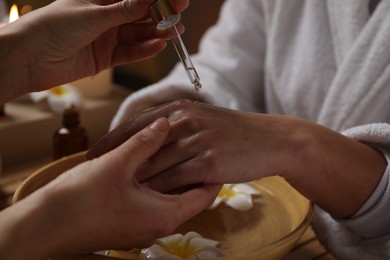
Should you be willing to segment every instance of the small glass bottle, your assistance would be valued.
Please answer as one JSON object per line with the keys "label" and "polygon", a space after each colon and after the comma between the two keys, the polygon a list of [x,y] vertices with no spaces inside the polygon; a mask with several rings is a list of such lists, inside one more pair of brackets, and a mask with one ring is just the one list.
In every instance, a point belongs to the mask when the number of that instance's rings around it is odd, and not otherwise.
{"label": "small glass bottle", "polygon": [[68,155],[87,150],[89,141],[88,139],[87,132],[84,128],[80,126],[79,113],[75,106],[71,106],[70,108],[64,110],[62,120],[62,127],[55,131],[53,138],[53,160],[56,160]]}

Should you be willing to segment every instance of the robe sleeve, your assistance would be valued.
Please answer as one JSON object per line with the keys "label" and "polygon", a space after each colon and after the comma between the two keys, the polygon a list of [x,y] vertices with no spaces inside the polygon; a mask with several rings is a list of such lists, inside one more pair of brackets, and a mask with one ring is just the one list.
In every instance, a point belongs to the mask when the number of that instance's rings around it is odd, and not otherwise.
{"label": "robe sleeve", "polygon": [[376,123],[355,127],[344,131],[345,135],[358,141],[366,144],[377,149],[382,152],[387,160],[388,164],[383,176],[375,191],[357,213],[352,218],[340,220],[334,219],[327,213],[320,208],[316,207],[313,219],[313,227],[320,241],[336,256],[342,259],[383,259],[390,254],[390,168],[389,164],[390,160],[390,124],[382,123]]}

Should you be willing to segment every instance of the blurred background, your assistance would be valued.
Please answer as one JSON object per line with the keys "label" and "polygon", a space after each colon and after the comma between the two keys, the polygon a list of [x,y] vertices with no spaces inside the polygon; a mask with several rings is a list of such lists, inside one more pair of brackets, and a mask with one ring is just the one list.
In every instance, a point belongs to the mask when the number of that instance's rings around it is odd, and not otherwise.
{"label": "blurred background", "polygon": [[[81,125],[87,129],[91,144],[107,133],[110,122],[122,101],[135,90],[158,81],[169,73],[172,68],[179,60],[173,46],[169,44],[166,50],[154,58],[137,63],[124,65],[104,71],[93,77],[89,77],[70,83],[80,91],[83,97],[83,106],[80,112]],[[0,175],[13,175],[21,167],[31,173],[31,168],[27,167],[28,164],[37,165],[50,160],[52,149],[52,136],[54,131],[61,126],[61,115],[52,111],[46,100],[32,103],[31,98],[24,96],[6,103],[4,107],[3,114],[0,118]],[[185,32],[182,37],[189,52],[194,54],[198,49],[199,41],[207,29],[217,21],[220,8],[224,0],[190,0],[190,6],[182,15],[182,21],[186,28]],[[2,22],[7,24],[10,8],[14,3],[18,6],[20,16],[26,11],[38,9],[52,2],[54,0],[0,0],[0,20],[4,15],[7,20]],[[7,198],[12,193],[6,192]],[[0,179],[0,196],[1,194],[1,177]],[[35,138],[30,138],[32,133]]]}
{"label": "blurred background", "polygon": [[[159,80],[169,73],[173,66],[178,62],[178,58],[171,44],[165,51],[157,56],[149,60],[127,65],[120,66],[114,69],[112,76],[114,82],[122,86],[135,90]],[[224,0],[192,0],[189,7],[182,15],[182,21],[186,28],[185,32],[182,36],[184,42],[190,54],[197,51],[199,42],[200,39],[207,29],[217,21],[220,8]],[[17,4],[20,11],[26,5],[32,6],[32,11],[52,2],[51,0],[5,0],[8,4],[9,8],[13,4]]]}

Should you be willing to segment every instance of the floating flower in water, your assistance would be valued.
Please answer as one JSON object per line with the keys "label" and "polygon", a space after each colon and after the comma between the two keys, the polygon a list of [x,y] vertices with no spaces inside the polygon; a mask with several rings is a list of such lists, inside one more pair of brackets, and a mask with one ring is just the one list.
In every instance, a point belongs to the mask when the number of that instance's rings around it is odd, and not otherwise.
{"label": "floating flower in water", "polygon": [[191,260],[206,259],[214,259],[222,256],[221,251],[217,248],[218,242],[210,239],[204,238],[196,232],[189,232],[184,235],[180,234],[174,234],[157,240],[155,244],[148,248],[142,250],[140,254],[140,259],[145,260],[182,260],[187,259]]}
{"label": "floating flower in water", "polygon": [[214,202],[210,207],[211,210],[215,208],[222,203],[224,203],[229,206],[236,210],[245,211],[251,209],[253,206],[253,195],[260,195],[260,191],[259,191],[254,188],[249,184],[241,183],[243,184],[225,184],[222,188]]}
{"label": "floating flower in water", "polygon": [[45,91],[37,92],[30,93],[30,96],[34,102],[38,102],[46,98],[47,98],[48,104],[51,110],[57,113],[61,113],[67,108],[71,107],[72,105],[79,109],[81,108],[82,104],[82,97],[79,91],[74,87],[70,85],[60,85],[62,86],[55,87]]}

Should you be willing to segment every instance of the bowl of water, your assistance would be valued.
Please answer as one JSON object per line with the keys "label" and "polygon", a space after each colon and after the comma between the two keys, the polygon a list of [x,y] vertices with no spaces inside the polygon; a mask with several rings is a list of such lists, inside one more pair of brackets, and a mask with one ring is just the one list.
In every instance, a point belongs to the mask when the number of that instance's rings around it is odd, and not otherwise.
{"label": "bowl of water", "polygon": [[[282,177],[268,177],[260,180],[247,183],[260,193],[260,203],[254,203],[250,209],[244,211],[236,210],[226,205],[222,204],[215,208],[205,210],[175,229],[174,234],[185,234],[189,232],[195,232],[208,239],[218,242],[217,248],[223,254],[216,259],[220,260],[263,259],[281,259],[289,253],[303,235],[310,224],[313,208],[313,204],[293,188]],[[51,163],[32,173],[17,189],[14,195],[13,201],[17,202],[52,180],[64,172],[85,160],[85,151],[61,159]],[[76,259],[100,259],[104,258],[111,259],[140,259],[141,248],[128,251],[107,251],[105,256],[91,254],[87,256],[81,256]]]}

